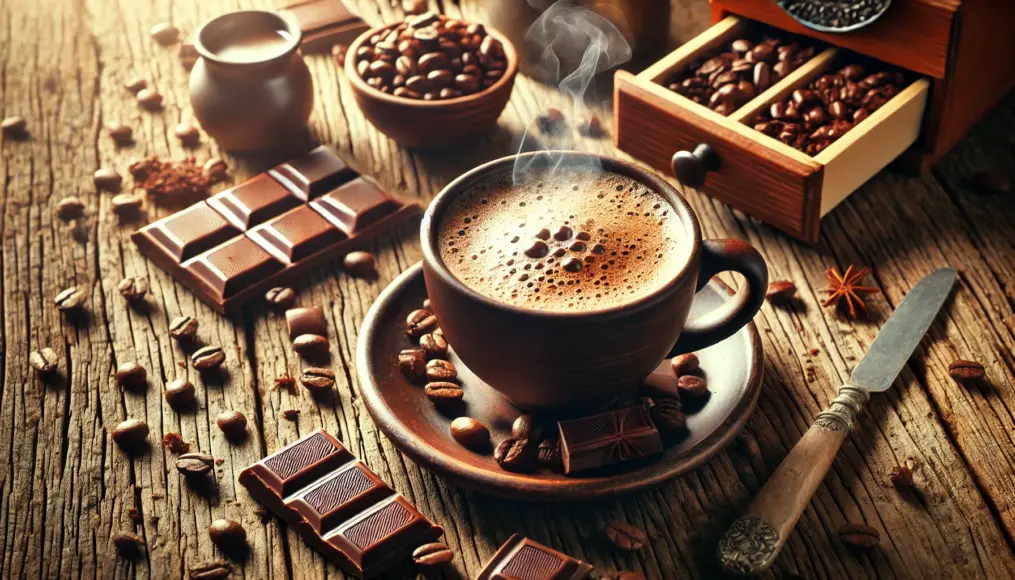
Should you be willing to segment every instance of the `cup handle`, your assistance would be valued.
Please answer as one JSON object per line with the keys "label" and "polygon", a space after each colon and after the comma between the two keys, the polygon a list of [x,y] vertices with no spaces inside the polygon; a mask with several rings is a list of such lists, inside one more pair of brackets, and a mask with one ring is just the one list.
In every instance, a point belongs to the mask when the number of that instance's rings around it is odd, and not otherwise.
{"label": "cup handle", "polygon": [[731,239],[703,240],[700,267],[696,292],[701,290],[718,272],[729,271],[740,273],[746,279],[746,283],[736,293],[730,302],[713,311],[688,321],[671,354],[691,352],[710,346],[732,335],[752,320],[764,302],[768,285],[768,271],[766,261],[754,247],[742,241]]}

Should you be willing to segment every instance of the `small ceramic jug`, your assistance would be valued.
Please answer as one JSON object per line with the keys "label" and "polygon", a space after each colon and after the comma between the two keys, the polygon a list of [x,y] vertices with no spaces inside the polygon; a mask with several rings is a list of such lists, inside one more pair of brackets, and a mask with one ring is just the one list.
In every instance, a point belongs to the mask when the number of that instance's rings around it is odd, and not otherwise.
{"label": "small ceramic jug", "polygon": [[297,50],[303,34],[294,21],[276,13],[265,11],[239,11],[223,15],[206,22],[195,34],[195,47],[200,57],[191,72],[189,87],[191,103],[196,117],[206,132],[226,150],[254,152],[285,149],[301,139],[313,107],[313,87],[309,70]]}

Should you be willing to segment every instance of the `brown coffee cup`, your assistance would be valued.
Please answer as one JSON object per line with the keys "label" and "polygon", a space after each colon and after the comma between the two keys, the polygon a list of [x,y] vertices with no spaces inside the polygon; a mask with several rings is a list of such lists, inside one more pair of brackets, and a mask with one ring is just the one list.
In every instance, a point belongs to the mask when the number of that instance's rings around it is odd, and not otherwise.
{"label": "brown coffee cup", "polygon": [[[767,287],[767,266],[757,250],[738,240],[701,240],[700,226],[689,205],[669,183],[637,165],[614,158],[575,152],[558,152],[553,159],[539,153],[525,153],[495,160],[469,171],[445,187],[426,210],[421,226],[424,278],[432,307],[447,341],[464,364],[519,408],[531,411],[575,412],[603,406],[625,394],[632,394],[642,380],[668,355],[701,349],[729,337],[749,322],[761,307]],[[544,163],[601,164],[602,168],[634,179],[661,194],[673,207],[685,238],[676,250],[684,253],[683,265],[663,288],[622,306],[582,312],[554,312],[516,307],[485,296],[467,286],[451,273],[440,256],[438,240],[443,215],[455,197],[492,177],[511,171],[518,159],[537,168]],[[723,271],[737,271],[747,280],[728,304],[695,320],[686,320],[695,294],[716,274]]]}

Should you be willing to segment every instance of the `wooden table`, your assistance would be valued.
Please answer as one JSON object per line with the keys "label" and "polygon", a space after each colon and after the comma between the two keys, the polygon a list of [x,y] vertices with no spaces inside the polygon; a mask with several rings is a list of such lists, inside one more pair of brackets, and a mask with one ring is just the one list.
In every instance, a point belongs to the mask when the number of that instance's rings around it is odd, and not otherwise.
{"label": "wooden table", "polygon": [[[131,157],[204,158],[221,153],[207,137],[195,153],[180,148],[171,129],[190,115],[185,74],[172,50],[159,47],[147,37],[151,24],[169,19],[188,31],[209,17],[243,6],[268,7],[268,0],[81,0],[6,1],[0,10],[2,116],[21,114],[30,121],[30,140],[2,143],[2,372],[0,382],[0,567],[1,577],[179,577],[194,563],[217,557],[205,530],[210,521],[221,516],[241,521],[249,533],[250,557],[237,568],[248,577],[342,577],[275,520],[261,523],[253,501],[235,481],[240,469],[319,426],[336,433],[382,477],[444,527],[460,577],[471,578],[509,534],[518,531],[591,562],[602,572],[637,568],[651,578],[715,578],[714,546],[726,526],[739,514],[846,377],[893,309],[922,276],[949,263],[962,272],[957,291],[891,392],[873,399],[792,536],[771,577],[844,578],[1003,578],[1015,575],[1015,355],[1015,207],[1010,196],[978,196],[966,184],[974,169],[1015,167],[1015,100],[1009,99],[985,119],[932,173],[913,178],[885,171],[825,219],[819,245],[804,246],[700,194],[690,193],[706,237],[744,238],[765,253],[774,279],[791,279],[800,287],[798,308],[782,309],[766,305],[756,319],[766,351],[765,384],[757,410],[737,443],[695,472],[651,491],[595,504],[550,506],[503,501],[456,488],[407,460],[378,432],[359,398],[351,361],[360,321],[382,287],[421,257],[414,224],[385,235],[374,246],[381,272],[379,281],[354,280],[334,266],[318,269],[298,289],[298,303],[324,305],[332,335],[332,356],[340,383],[334,404],[318,404],[305,393],[273,390],[273,379],[301,365],[289,346],[283,318],[254,303],[236,317],[219,316],[139,254],[128,236],[142,222],[119,224],[110,211],[111,194],[94,192],[90,175],[101,165],[125,171]],[[425,202],[463,170],[512,151],[518,135],[538,110],[565,102],[553,91],[521,77],[497,132],[477,145],[446,153],[409,153],[375,131],[359,114],[347,82],[327,57],[308,58],[317,84],[312,139],[337,144],[346,158],[400,196]],[[871,300],[869,320],[853,323],[820,306],[826,267],[870,264],[883,294]],[[184,353],[167,335],[168,320],[183,313],[200,318],[200,337],[227,350],[226,373],[206,381],[178,365]],[[182,483],[159,439],[177,431],[197,449],[221,459],[216,492],[198,496]],[[152,425],[152,451],[131,459],[112,443],[109,431],[131,416]],[[614,518],[646,529],[651,541],[642,551],[628,556],[607,548],[600,529]],[[866,522],[881,531],[881,547],[863,555],[847,551],[834,532],[844,522]],[[147,75],[167,98],[163,113],[140,112],[122,84],[134,74]],[[166,381],[188,375],[198,386],[198,411],[177,415],[161,397]],[[87,319],[72,326],[52,305],[55,294],[73,283],[88,289]],[[60,354],[61,379],[48,385],[37,380],[26,361],[29,350],[49,345]],[[979,360],[987,366],[988,385],[965,389],[948,378],[947,365],[956,358]],[[134,359],[149,370],[149,388],[142,394],[123,393],[113,382],[115,366]],[[242,410],[251,420],[247,441],[227,444],[213,420],[224,409]],[[133,529],[147,541],[146,556],[133,564],[117,558],[109,537]],[[144,308],[127,307],[115,287],[124,276],[147,276],[152,287]],[[89,204],[84,218],[68,224],[55,217],[57,201],[74,193]],[[235,183],[282,159],[228,157]],[[135,127],[136,145],[118,150],[101,129],[115,119]],[[915,464],[915,490],[898,492],[888,480],[892,468],[908,460]],[[362,0],[365,16],[374,23],[395,19],[397,11]],[[144,219],[166,215],[175,208],[152,198]],[[587,149],[611,151],[608,140],[585,143]],[[282,417],[289,408],[302,412],[295,422]],[[404,567],[390,577],[412,577]]]}

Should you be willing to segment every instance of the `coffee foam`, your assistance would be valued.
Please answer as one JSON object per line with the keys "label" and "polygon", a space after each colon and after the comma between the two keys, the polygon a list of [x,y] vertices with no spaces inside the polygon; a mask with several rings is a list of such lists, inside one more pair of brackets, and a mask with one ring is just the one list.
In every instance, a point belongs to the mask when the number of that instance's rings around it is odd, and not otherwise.
{"label": "coffee foam", "polygon": [[451,273],[472,289],[491,298],[517,307],[560,312],[589,311],[621,306],[639,300],[669,283],[687,259],[678,246],[683,236],[683,225],[665,198],[636,181],[620,174],[598,170],[559,168],[553,172],[541,169],[528,171],[522,184],[513,184],[509,174],[477,184],[453,200],[445,212],[439,229],[439,253]]}

